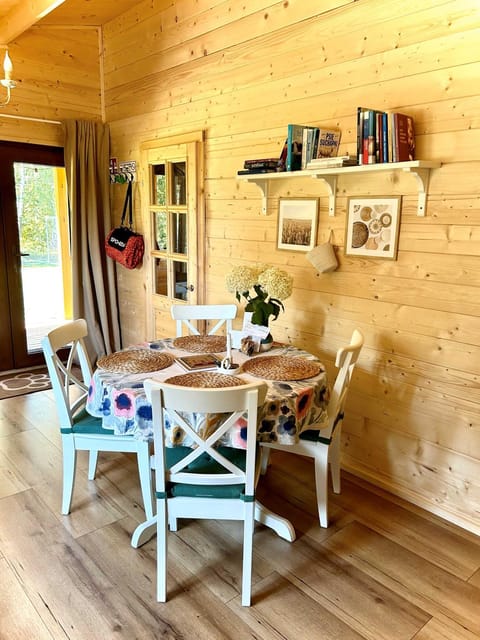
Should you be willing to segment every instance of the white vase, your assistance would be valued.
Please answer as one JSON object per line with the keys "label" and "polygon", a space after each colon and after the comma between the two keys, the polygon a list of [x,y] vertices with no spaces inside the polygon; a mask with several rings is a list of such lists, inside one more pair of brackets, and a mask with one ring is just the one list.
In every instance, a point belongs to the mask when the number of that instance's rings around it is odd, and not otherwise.
{"label": "white vase", "polygon": [[273,345],[273,337],[270,332],[267,337],[261,340],[260,345],[259,351],[261,352],[265,352],[271,349]]}

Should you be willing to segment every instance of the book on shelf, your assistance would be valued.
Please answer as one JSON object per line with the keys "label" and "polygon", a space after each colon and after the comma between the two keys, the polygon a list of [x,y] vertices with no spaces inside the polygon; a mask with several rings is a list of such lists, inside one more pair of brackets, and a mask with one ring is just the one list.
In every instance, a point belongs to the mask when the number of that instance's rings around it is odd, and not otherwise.
{"label": "book on shelf", "polygon": [[269,168],[275,170],[278,165],[278,158],[263,158],[261,159],[249,159],[244,161],[244,169],[261,168]]}
{"label": "book on shelf", "polygon": [[303,132],[306,126],[304,125],[288,124],[287,131],[287,146],[286,167],[286,171],[292,171],[301,170],[302,166],[302,156],[303,136]]}
{"label": "book on shelf", "polygon": [[278,160],[277,171],[280,172],[286,171],[287,152],[288,148],[288,138],[287,138],[284,143],[280,156]]}
{"label": "book on shelf", "polygon": [[306,169],[316,169],[335,168],[349,166],[354,166],[358,165],[356,156],[344,155],[346,156],[340,156],[328,158],[324,158],[312,159],[307,165]]}
{"label": "book on shelf", "polygon": [[341,132],[337,129],[323,128],[318,128],[318,133],[316,138],[316,142],[314,146],[314,153],[313,158],[319,159],[320,158],[331,158],[337,156],[341,136]]}
{"label": "book on shelf", "polygon": [[305,126],[303,130],[302,151],[302,155],[301,168],[305,169],[309,161],[312,159],[314,151],[314,147],[317,131],[318,133],[318,128],[315,127]]}
{"label": "book on shelf", "polygon": [[393,162],[401,162],[410,161],[415,159],[415,139],[414,122],[412,117],[401,113],[396,112],[392,114],[392,130],[393,134],[392,145]]}
{"label": "book on shelf", "polygon": [[222,357],[218,355],[210,353],[202,353],[204,354],[199,354],[184,356],[180,356],[176,357],[176,361],[187,371],[199,371],[216,369],[220,364]]}
{"label": "book on shelf", "polygon": [[278,170],[275,168],[248,168],[250,169],[245,169],[237,171],[237,175],[250,175],[254,174],[271,173],[275,172]]}

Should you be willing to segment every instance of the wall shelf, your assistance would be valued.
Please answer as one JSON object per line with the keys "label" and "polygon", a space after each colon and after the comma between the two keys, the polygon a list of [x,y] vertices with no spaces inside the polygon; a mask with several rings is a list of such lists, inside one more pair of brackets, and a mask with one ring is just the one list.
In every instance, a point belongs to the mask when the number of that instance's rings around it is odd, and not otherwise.
{"label": "wall shelf", "polygon": [[358,174],[382,171],[401,171],[413,174],[416,178],[418,194],[417,215],[424,216],[426,211],[426,202],[430,171],[441,166],[440,162],[416,160],[407,162],[389,163],[332,168],[303,170],[292,172],[266,173],[262,174],[237,175],[236,179],[256,184],[262,193],[262,213],[266,216],[269,184],[271,180],[282,180],[294,178],[311,178],[321,180],[328,186],[329,195],[329,215],[334,217],[337,182],[338,176],[354,173]]}

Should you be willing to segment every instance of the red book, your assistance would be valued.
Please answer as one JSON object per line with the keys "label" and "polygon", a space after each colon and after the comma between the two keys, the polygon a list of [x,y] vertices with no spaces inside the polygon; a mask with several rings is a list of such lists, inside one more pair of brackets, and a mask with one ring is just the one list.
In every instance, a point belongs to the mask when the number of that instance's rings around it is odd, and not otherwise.
{"label": "red book", "polygon": [[415,142],[414,123],[412,117],[401,113],[394,113],[393,115],[394,137],[393,138],[395,147],[394,152],[394,161],[399,162],[403,162],[410,161],[415,159]]}

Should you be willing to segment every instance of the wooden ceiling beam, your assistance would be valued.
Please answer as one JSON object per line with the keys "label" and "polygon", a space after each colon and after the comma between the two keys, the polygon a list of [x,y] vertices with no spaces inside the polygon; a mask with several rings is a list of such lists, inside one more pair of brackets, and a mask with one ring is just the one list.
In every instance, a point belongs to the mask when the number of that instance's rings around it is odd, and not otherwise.
{"label": "wooden ceiling beam", "polygon": [[8,44],[52,11],[62,4],[66,0],[22,0],[16,4],[2,20],[0,28],[0,44],[6,45]]}

